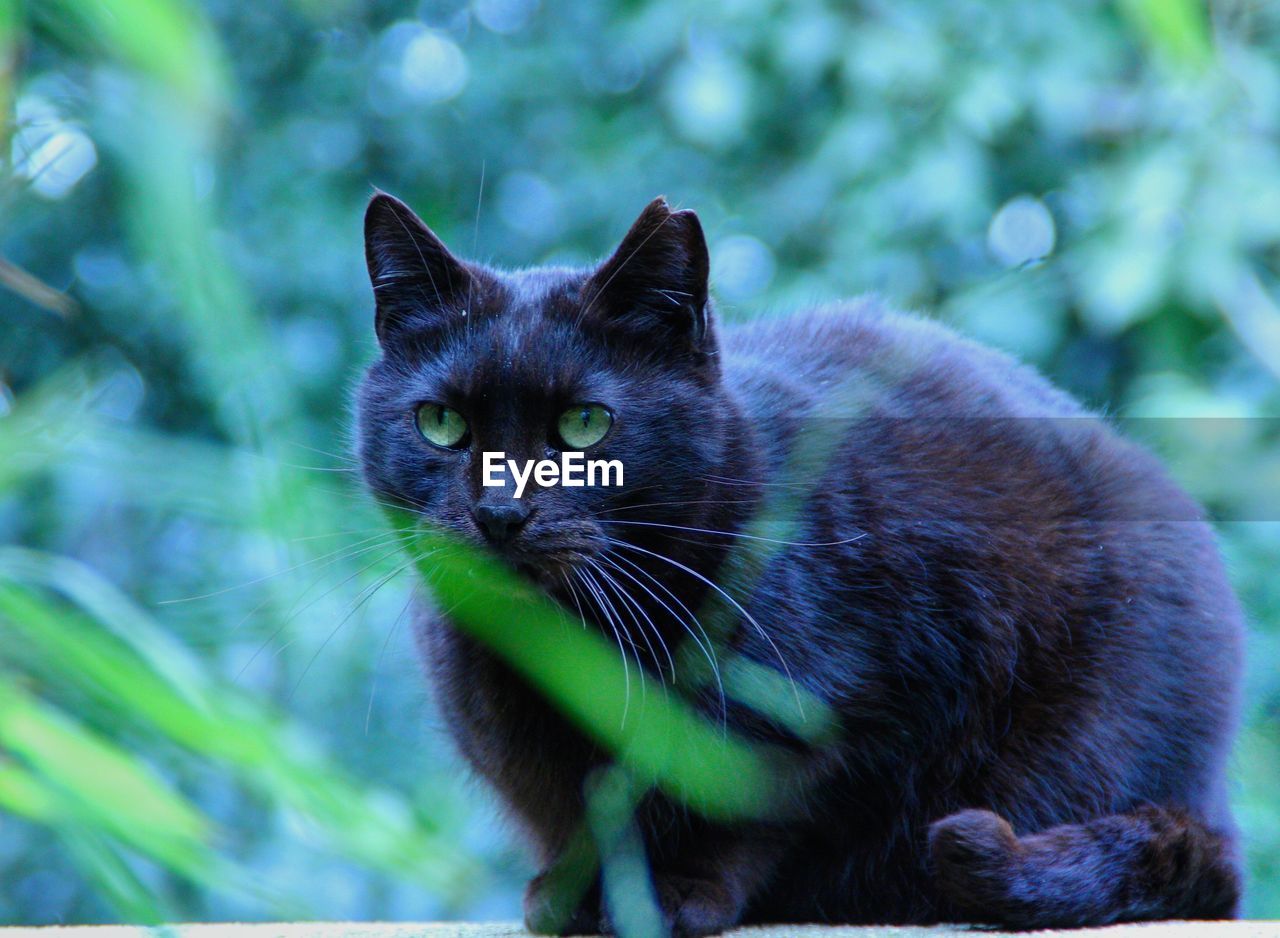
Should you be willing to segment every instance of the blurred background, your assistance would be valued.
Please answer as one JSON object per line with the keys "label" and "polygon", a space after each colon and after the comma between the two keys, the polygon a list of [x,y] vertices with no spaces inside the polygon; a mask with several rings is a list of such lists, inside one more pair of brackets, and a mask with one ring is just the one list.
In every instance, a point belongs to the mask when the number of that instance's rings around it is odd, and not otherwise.
{"label": "blurred background", "polygon": [[1252,625],[1245,724],[1234,759],[1234,792],[1250,865],[1249,915],[1280,918],[1280,427],[1280,117],[1280,7],[1260,0],[1040,0],[1036,3],[900,0],[569,3],[565,0],[275,0],[0,0],[0,923],[131,920],[515,918],[528,864],[485,793],[467,782],[431,708],[401,616],[412,584],[351,472],[349,392],[374,350],[360,217],[373,185],[406,198],[457,252],[507,266],[588,261],[606,253],[655,194],[698,210],[708,233],[721,315],[740,320],[872,290],[1018,355],[1155,447],[1211,510]]}

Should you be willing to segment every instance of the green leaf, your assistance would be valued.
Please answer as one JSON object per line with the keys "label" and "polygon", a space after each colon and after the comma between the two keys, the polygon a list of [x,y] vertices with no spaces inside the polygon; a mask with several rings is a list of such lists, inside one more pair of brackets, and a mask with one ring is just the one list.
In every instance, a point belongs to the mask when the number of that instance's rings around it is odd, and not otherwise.
{"label": "green leaf", "polygon": [[767,812],[774,796],[775,767],[770,760],[786,757],[728,734],[695,711],[676,694],[667,693],[638,669],[626,670],[617,651],[600,634],[586,629],[487,555],[466,545],[417,527],[416,517],[393,511],[392,522],[415,541],[411,549],[420,573],[453,619],[538,687],[571,719],[633,771],[642,783],[655,784],[678,800],[712,817],[757,816]]}
{"label": "green leaf", "polygon": [[14,814],[34,821],[49,822],[58,817],[58,802],[49,789],[27,770],[7,760],[0,756],[0,807]]}
{"label": "green leaf", "polygon": [[[95,572],[74,561],[18,548],[0,548],[0,657],[32,673],[47,675],[50,683],[75,687],[91,696],[98,711],[120,725],[147,727],[192,753],[226,764],[243,783],[308,819],[332,849],[452,896],[476,887],[482,876],[475,865],[457,856],[450,839],[416,821],[401,799],[386,791],[364,789],[305,742],[297,731],[240,692],[212,681],[182,647]],[[94,614],[93,619],[48,602],[17,583],[21,579],[57,589]]]}
{"label": "green leaf", "polygon": [[66,716],[10,686],[0,685],[0,745],[24,760],[45,778],[52,780],[100,816],[112,819],[112,826],[137,830],[154,830],[183,840],[203,840],[209,836],[209,826],[201,814],[147,771],[140,768],[137,761]]}
{"label": "green leaf", "polygon": [[1121,7],[1132,21],[1149,45],[1175,64],[1200,68],[1210,63],[1214,56],[1210,32],[1208,11],[1203,0],[1123,0]]}
{"label": "green leaf", "polygon": [[102,894],[124,921],[139,925],[158,925],[165,921],[168,904],[157,897],[151,888],[143,882],[112,843],[87,827],[67,825],[60,830],[61,837],[77,866],[86,871]]}
{"label": "green leaf", "polygon": [[89,47],[150,77],[159,85],[179,95],[187,107],[211,116],[222,107],[226,97],[226,76],[217,45],[204,19],[188,4],[179,0],[42,0],[37,4],[39,24],[72,48]]}

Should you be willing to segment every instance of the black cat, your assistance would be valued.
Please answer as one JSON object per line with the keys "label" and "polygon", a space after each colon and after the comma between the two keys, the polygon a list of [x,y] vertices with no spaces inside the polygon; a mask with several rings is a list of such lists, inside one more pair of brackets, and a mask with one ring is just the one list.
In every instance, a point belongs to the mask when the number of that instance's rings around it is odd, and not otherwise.
{"label": "black cat", "polygon": [[[708,295],[708,254],[697,216],[655,200],[600,267],[502,272],[456,259],[405,204],[378,193],[366,212],[366,245],[381,353],[359,391],[359,447],[366,481],[376,494],[493,550],[663,678],[669,663],[661,649],[677,644],[735,563],[732,549],[776,492],[792,493],[790,525],[747,590],[722,649],[787,676],[836,715],[838,735],[808,744],[706,689],[696,704],[794,755],[796,785],[774,818],[715,823],[651,794],[637,810],[657,897],[676,934],[704,934],[751,922],[904,923],[963,921],[1031,928],[1165,918],[1224,918],[1237,914],[1241,877],[1223,770],[1237,716],[1242,617],[1202,513],[1153,460],[1027,368],[929,322],[893,313],[868,300],[730,329],[717,327]],[[423,609],[419,633],[450,729],[465,756],[528,831],[542,865],[554,865],[582,821],[584,778],[609,759],[515,674],[443,617]],[[482,451],[540,460],[567,449],[624,463],[623,487],[534,487],[522,497],[480,484]],[[611,930],[598,885],[563,923],[552,916],[543,876],[526,892],[526,921],[533,930]]]}

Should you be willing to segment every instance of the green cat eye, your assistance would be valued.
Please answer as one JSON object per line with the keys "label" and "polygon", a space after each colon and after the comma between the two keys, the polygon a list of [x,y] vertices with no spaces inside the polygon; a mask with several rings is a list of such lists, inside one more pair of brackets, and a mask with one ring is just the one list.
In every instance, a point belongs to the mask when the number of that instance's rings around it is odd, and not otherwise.
{"label": "green cat eye", "polygon": [[558,421],[557,430],[561,439],[570,451],[581,451],[600,442],[612,426],[613,418],[610,412],[603,406],[596,404],[578,404],[563,412]]}
{"label": "green cat eye", "polygon": [[429,442],[437,446],[447,448],[455,448],[464,440],[468,431],[466,420],[457,411],[437,403],[423,403],[417,408],[415,420],[418,431]]}

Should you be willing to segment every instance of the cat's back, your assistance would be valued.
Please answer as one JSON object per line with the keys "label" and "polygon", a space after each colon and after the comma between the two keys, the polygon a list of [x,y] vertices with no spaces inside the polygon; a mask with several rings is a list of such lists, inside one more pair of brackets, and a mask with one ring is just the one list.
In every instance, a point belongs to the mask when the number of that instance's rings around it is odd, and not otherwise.
{"label": "cat's back", "polygon": [[[772,454],[773,478],[795,482],[794,461],[817,429],[834,438],[810,480],[809,539],[824,543],[859,537],[829,573],[830,583],[867,577],[894,590],[862,590],[845,615],[861,623],[872,606],[884,602],[898,642],[904,621],[917,621],[930,649],[945,647],[947,633],[937,610],[951,610],[956,635],[987,635],[983,640],[1022,648],[1017,679],[1070,712],[1101,713],[1068,751],[1139,800],[1170,798],[1221,814],[1220,770],[1234,717],[1242,619],[1203,512],[1154,457],[1029,367],[933,322],[888,310],[872,299],[730,329],[725,336],[725,376]],[[1062,818],[1051,791],[1032,801],[1046,820]],[[902,610],[912,596],[921,598],[919,610]],[[1138,750],[1117,741],[1142,739]]]}
{"label": "cat's back", "polygon": [[958,417],[1082,417],[1088,413],[1075,399],[1057,389],[1034,370],[1005,354],[965,338],[938,322],[892,310],[873,295],[792,315],[758,320],[726,328],[724,340],[727,380],[749,396],[767,387],[775,394],[789,390],[798,400],[820,406],[845,394],[903,411],[915,406]]}
{"label": "cat's back", "polygon": [[1121,579],[1209,580],[1216,619],[1231,620],[1231,632],[1238,616],[1203,509],[1176,483],[1158,459],[1031,368],[1008,355],[961,336],[940,323],[890,310],[872,297],[788,317],[764,320],[725,330],[725,377],[754,426],[769,429],[757,436],[758,445],[772,452],[772,471],[786,473],[815,427],[832,437],[822,496],[837,500],[829,508],[840,516],[842,492],[862,504],[883,504],[912,531],[1020,532],[1033,555],[1060,537],[1095,545],[1102,531]]}

